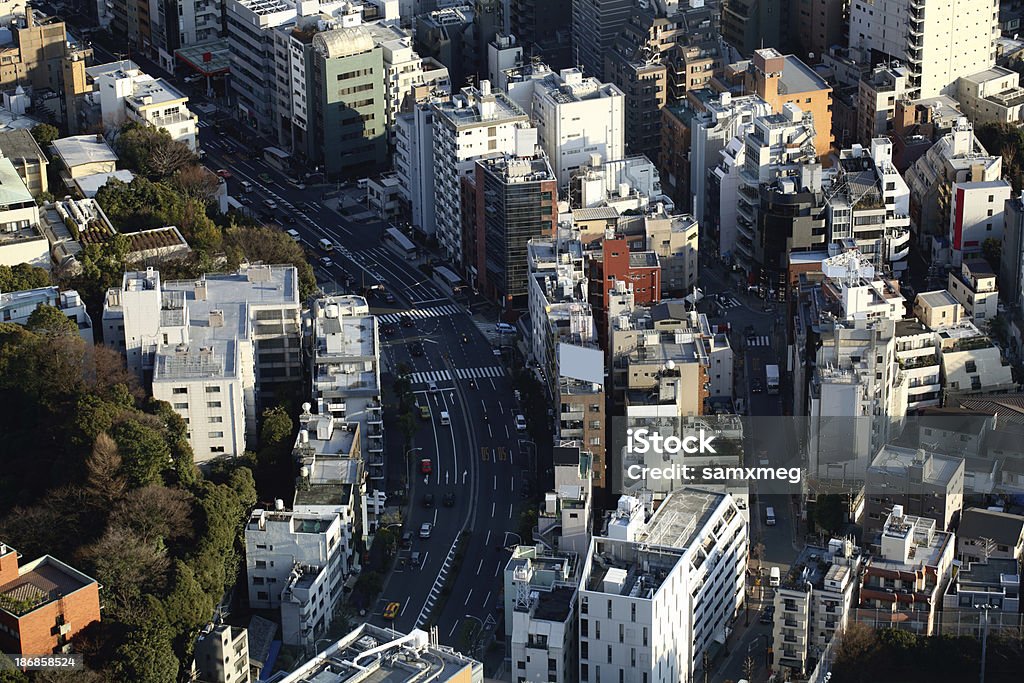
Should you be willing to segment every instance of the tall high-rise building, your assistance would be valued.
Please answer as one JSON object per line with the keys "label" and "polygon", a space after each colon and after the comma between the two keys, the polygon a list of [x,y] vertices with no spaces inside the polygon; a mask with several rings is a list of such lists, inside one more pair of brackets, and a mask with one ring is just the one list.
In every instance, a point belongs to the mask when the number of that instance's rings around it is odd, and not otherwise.
{"label": "tall high-rise building", "polygon": [[636,499],[623,495],[603,537],[594,538],[584,560],[579,591],[579,680],[583,683],[612,680],[627,683],[690,683],[712,643],[725,637],[728,625],[743,601],[748,544],[747,523],[730,495],[686,488],[667,496],[650,519],[645,521],[645,506]]}
{"label": "tall high-rise building", "polygon": [[[475,203],[472,222],[467,221],[467,237],[464,248],[467,264],[472,263],[475,270],[477,286],[482,292],[502,302],[504,308],[525,308],[528,282],[527,243],[534,237],[554,237],[558,211],[557,182],[545,156],[541,154],[527,157],[505,155],[480,159],[476,164],[473,181]],[[471,252],[468,245],[476,248]]]}
{"label": "tall high-rise building", "polygon": [[547,155],[559,187],[568,187],[572,175],[580,166],[590,162],[595,154],[607,161],[624,157],[624,95],[618,87],[587,77],[578,69],[565,69],[556,74],[543,63],[521,65],[504,71],[502,75],[510,98],[531,115],[538,127],[538,142]]}
{"label": "tall high-rise building", "polygon": [[472,261],[463,251],[461,220],[461,178],[472,174],[476,159],[487,155],[509,153],[518,156],[533,156],[536,146],[536,129],[530,127],[527,114],[503,93],[492,92],[489,81],[482,81],[479,89],[467,87],[448,101],[432,103],[434,166],[430,171],[434,174],[435,208],[435,235],[445,256],[461,270]]}
{"label": "tall high-rise building", "polygon": [[897,60],[909,68],[910,99],[930,98],[941,94],[955,96],[958,78],[980,72],[995,65],[995,39],[999,36],[998,5],[997,0],[853,0],[849,5],[849,47],[860,50],[873,64]]}
{"label": "tall high-rise building", "polygon": [[745,57],[750,57],[756,49],[768,46],[784,46],[788,40],[789,28],[789,20],[787,10],[787,0],[722,0],[722,34],[725,41]]}
{"label": "tall high-rise building", "polygon": [[633,4],[632,0],[572,0],[572,61],[582,68],[585,74],[606,81],[605,57],[612,49],[619,34],[629,19]]}

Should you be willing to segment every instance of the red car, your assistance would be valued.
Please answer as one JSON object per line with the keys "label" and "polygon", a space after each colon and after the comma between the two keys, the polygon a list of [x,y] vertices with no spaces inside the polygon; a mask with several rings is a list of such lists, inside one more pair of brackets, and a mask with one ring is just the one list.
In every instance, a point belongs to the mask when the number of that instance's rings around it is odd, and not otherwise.
{"label": "red car", "polygon": [[432,463],[430,459],[421,459],[421,474],[430,474],[432,471]]}
{"label": "red car", "polygon": [[225,169],[220,169],[216,171],[216,175],[222,178],[227,179],[232,177],[232,173]]}

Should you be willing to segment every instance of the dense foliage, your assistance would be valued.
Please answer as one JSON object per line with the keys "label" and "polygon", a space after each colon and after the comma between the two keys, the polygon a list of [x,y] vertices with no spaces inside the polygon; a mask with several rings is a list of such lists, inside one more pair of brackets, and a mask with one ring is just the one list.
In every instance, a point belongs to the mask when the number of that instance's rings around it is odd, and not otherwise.
{"label": "dense foliage", "polygon": [[0,506],[0,539],[18,549],[27,560],[49,553],[94,577],[102,584],[103,620],[82,632],[73,646],[85,655],[90,671],[82,680],[166,683],[176,679],[181,661],[187,661],[197,629],[210,620],[226,589],[234,584],[240,563],[239,539],[248,509],[257,501],[253,476],[247,466],[229,467],[204,480],[193,463],[184,421],[166,403],[145,398],[116,351],[84,344],[75,330],[45,312],[31,330],[10,323],[0,324]]}

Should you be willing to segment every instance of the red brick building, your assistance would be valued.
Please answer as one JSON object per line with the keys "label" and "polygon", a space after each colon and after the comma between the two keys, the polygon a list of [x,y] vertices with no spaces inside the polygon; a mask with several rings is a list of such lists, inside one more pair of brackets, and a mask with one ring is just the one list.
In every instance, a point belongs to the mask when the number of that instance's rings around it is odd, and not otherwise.
{"label": "red brick building", "polygon": [[661,297],[661,267],[656,253],[652,251],[630,251],[628,238],[619,236],[614,238],[605,238],[598,249],[591,253],[589,276],[589,292],[599,336],[603,340],[607,333],[608,294],[613,288],[615,281],[623,281],[633,286],[635,305],[658,303]]}
{"label": "red brick building", "polygon": [[48,555],[24,565],[19,565],[19,554],[12,548],[0,542],[0,652],[40,655],[62,652],[74,636],[90,624],[100,620],[99,585],[96,580]]}

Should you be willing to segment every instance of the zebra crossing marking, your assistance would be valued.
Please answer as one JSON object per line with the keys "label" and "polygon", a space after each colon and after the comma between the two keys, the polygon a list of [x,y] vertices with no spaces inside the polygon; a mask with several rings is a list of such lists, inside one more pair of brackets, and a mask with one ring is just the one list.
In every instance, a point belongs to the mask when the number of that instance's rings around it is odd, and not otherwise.
{"label": "zebra crossing marking", "polygon": [[[462,368],[455,371],[456,379],[462,380],[496,378],[504,375],[504,369],[497,366],[489,366],[478,368]],[[410,383],[417,384],[447,382],[452,380],[452,372],[445,370],[423,371],[409,374]]]}
{"label": "zebra crossing marking", "polygon": [[446,305],[442,306],[423,309],[415,309],[402,313],[392,313],[379,316],[379,322],[383,324],[388,324],[398,322],[403,316],[407,316],[412,319],[421,319],[456,315],[465,312],[461,308],[455,305]]}
{"label": "zebra crossing marking", "polygon": [[770,338],[767,336],[761,335],[763,336],[754,336],[748,337],[747,341],[747,345],[751,347],[761,347],[770,346]]}

